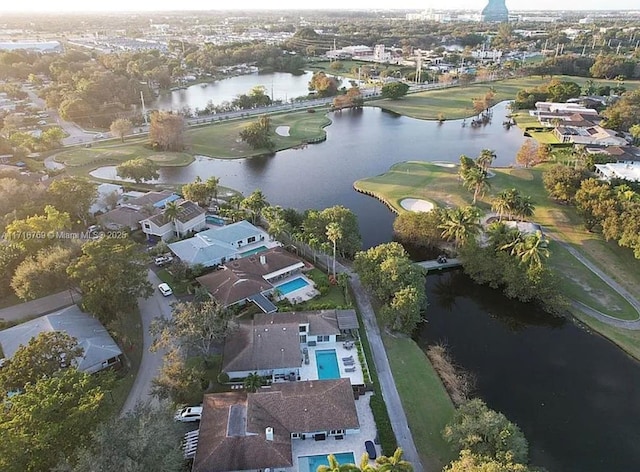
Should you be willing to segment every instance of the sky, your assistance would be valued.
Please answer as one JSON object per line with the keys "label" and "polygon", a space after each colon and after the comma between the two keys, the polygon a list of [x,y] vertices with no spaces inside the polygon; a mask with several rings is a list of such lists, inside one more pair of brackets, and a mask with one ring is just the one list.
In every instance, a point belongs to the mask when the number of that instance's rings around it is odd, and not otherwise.
{"label": "sky", "polygon": [[[85,11],[153,11],[202,10],[231,8],[236,9],[264,9],[277,10],[300,9],[316,9],[321,5],[323,9],[387,9],[391,6],[395,9],[411,9],[422,10],[432,8],[441,9],[446,7],[438,0],[396,0],[392,2],[388,0],[324,0],[320,2],[302,2],[298,0],[236,0],[227,3],[220,0],[65,0],[58,1],[44,0],[24,0],[20,1],[2,0],[0,6],[0,12],[62,12]],[[506,0],[507,8],[515,10],[556,10],[560,9],[569,10],[635,9],[640,11],[640,2],[636,0],[538,0],[534,2],[530,0]],[[446,8],[479,10],[485,5],[487,0],[447,0]],[[214,6],[219,2],[225,4],[224,8]]]}

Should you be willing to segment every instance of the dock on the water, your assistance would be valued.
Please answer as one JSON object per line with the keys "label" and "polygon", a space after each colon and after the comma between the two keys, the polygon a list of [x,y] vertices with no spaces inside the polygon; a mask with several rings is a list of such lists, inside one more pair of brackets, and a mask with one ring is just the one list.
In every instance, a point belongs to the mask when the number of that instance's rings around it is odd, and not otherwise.
{"label": "dock on the water", "polygon": [[415,263],[424,268],[429,272],[430,271],[446,269],[452,268],[461,267],[462,264],[457,258],[447,259],[447,262],[438,262],[438,260],[429,260]]}

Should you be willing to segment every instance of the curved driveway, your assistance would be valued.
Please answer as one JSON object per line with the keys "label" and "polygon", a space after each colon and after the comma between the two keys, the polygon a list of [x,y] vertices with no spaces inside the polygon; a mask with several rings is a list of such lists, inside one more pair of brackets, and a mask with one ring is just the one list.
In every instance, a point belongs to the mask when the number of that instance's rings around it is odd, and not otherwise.
{"label": "curved driveway", "polygon": [[174,296],[165,297],[161,295],[157,288],[161,281],[152,270],[148,270],[148,279],[154,288],[154,292],[152,296],[147,299],[139,299],[138,304],[142,322],[143,338],[143,352],[141,361],[137,375],[131,390],[122,410],[122,414],[131,411],[138,402],[149,402],[155,400],[151,395],[152,380],[156,377],[162,364],[162,359],[166,351],[164,349],[153,352],[149,350],[153,340],[149,332],[149,327],[153,319],[158,316],[162,316],[168,318],[171,316],[171,304],[176,301]]}

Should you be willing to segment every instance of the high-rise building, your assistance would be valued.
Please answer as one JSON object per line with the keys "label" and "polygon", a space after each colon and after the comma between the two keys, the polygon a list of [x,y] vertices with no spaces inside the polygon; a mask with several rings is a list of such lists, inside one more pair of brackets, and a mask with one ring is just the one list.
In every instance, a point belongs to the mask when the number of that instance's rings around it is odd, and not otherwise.
{"label": "high-rise building", "polygon": [[489,0],[488,3],[481,13],[481,17],[482,21],[487,22],[508,22],[508,10],[505,4],[505,0]]}

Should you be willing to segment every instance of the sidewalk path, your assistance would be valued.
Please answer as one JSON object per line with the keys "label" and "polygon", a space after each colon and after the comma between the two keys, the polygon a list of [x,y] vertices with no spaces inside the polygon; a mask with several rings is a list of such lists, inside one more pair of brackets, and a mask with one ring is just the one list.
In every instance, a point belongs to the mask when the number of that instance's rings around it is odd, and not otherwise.
{"label": "sidewalk path", "polygon": [[0,321],[13,322],[25,321],[32,318],[50,313],[77,303],[81,300],[81,295],[75,291],[65,290],[65,291],[5,308],[0,309]]}
{"label": "sidewalk path", "polygon": [[374,311],[370,302],[369,295],[363,286],[357,274],[343,266],[339,266],[337,271],[349,273],[350,277],[350,284],[353,289],[357,304],[363,319],[371,349],[383,396],[384,401],[387,407],[391,424],[397,440],[398,446],[404,450],[404,459],[411,463],[415,472],[424,472],[423,467],[415,445],[393,376],[377,322]]}

